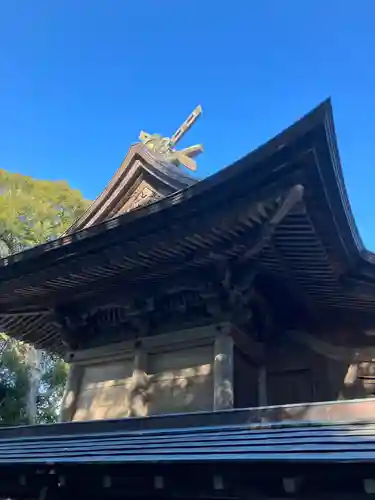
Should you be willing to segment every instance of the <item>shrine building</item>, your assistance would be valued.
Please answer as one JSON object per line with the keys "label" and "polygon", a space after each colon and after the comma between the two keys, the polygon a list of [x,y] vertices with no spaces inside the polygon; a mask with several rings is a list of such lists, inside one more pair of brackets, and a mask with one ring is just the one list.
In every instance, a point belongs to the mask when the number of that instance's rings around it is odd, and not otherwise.
{"label": "shrine building", "polygon": [[269,142],[218,173],[199,181],[180,166],[168,163],[140,143],[133,146],[104,191],[63,237],[0,261],[0,328],[12,336],[63,356],[72,365],[63,410],[63,420],[85,420],[213,410],[371,397],[375,391],[372,360],[375,356],[375,257],[364,247],[354,221],[344,183],[334,129],[330,101],[323,104]]}
{"label": "shrine building", "polygon": [[188,171],[196,168],[193,157],[203,150],[199,145],[179,151],[174,146],[202,111],[199,106],[171,139],[141,132],[141,142],[133,145],[104,191],[62,237],[0,261],[0,331],[63,357],[71,365],[58,425],[0,429],[0,495],[15,498],[39,498],[46,487],[51,499],[73,496],[86,477],[87,490],[79,498],[152,498],[221,499],[297,497],[321,498],[321,491],[364,496],[375,493],[375,479],[372,472],[375,456],[375,255],[364,247],[355,222],[345,186],[336,139],[331,104],[328,100],[261,147],[202,181]]}

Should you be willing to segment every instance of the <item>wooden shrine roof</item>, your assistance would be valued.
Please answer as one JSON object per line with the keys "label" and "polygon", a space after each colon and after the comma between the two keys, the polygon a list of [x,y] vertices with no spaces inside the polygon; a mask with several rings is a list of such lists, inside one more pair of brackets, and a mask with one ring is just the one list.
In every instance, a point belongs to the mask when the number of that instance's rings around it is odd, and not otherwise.
{"label": "wooden shrine roof", "polygon": [[138,296],[147,299],[147,295],[199,279],[201,270],[217,260],[245,256],[267,270],[293,282],[304,293],[315,302],[327,306],[351,309],[371,314],[375,312],[375,257],[364,248],[352,215],[344,183],[336,141],[330,101],[326,101],[287,130],[237,162],[212,176],[167,196],[154,203],[67,235],[59,239],[0,261],[0,328],[44,348],[63,351],[60,329],[54,319],[55,308],[72,299],[95,301],[98,296],[115,297],[121,286],[121,295],[131,301]]}

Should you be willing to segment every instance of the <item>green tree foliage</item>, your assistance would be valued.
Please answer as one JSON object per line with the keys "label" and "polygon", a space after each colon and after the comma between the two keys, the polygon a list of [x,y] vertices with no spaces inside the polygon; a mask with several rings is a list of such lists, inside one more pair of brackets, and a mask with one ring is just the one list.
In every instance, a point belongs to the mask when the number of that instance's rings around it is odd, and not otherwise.
{"label": "green tree foliage", "polygon": [[[57,182],[38,180],[19,174],[10,173],[0,169],[0,258],[15,253],[58,237],[84,212],[88,205],[79,191],[73,189],[64,181]],[[11,339],[4,334],[0,334],[0,424],[15,425],[29,422],[27,403],[30,386],[30,368],[27,361],[29,351],[32,347]],[[36,405],[36,417],[38,422],[52,422],[56,420],[67,372],[67,368],[64,362],[55,356],[42,352],[40,361]]]}
{"label": "green tree foliage", "polygon": [[0,362],[0,424],[4,425],[25,424],[28,420],[25,401],[27,397],[29,385],[28,380],[28,373],[26,363],[24,362],[26,346],[21,343],[8,338],[5,334],[0,334],[0,351],[1,355]]}
{"label": "green tree foliage", "polygon": [[64,181],[48,181],[38,180],[19,174],[14,174],[0,169],[0,231],[3,254],[7,249],[11,254],[59,237],[84,211],[87,207],[87,203],[78,190],[74,190]]}
{"label": "green tree foliage", "polygon": [[37,407],[37,421],[40,422],[51,423],[55,422],[57,418],[61,400],[63,395],[68,370],[68,366],[64,363],[62,359],[56,356],[42,352],[41,377],[36,405]]}

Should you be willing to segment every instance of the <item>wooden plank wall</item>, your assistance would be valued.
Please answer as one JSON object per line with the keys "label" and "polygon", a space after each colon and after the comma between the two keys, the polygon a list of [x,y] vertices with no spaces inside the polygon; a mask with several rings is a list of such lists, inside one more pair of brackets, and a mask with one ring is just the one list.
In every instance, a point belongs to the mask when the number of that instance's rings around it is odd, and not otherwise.
{"label": "wooden plank wall", "polygon": [[150,355],[148,365],[150,381],[149,388],[150,399],[149,414],[164,414],[168,413],[213,410],[213,374],[212,370],[213,354],[213,346],[205,346],[181,350],[154,354]]}
{"label": "wooden plank wall", "polygon": [[[291,338],[285,337],[265,346],[258,345],[253,341],[254,346],[249,345],[246,354],[238,348],[235,351],[235,404],[236,408],[253,406],[294,404],[336,400],[341,398],[345,375],[348,365],[340,363],[314,351],[308,346],[297,344]],[[265,399],[260,398],[261,370],[262,366],[264,370]]]}
{"label": "wooden plank wall", "polygon": [[72,420],[90,420],[119,418],[128,416],[130,407],[128,397],[132,385],[133,363],[133,358],[115,362],[105,362],[85,367],[83,378],[78,397],[75,413]]}
{"label": "wooden plank wall", "polygon": [[[207,331],[168,334],[159,339],[150,338],[138,352],[132,346],[125,352],[106,353],[105,357],[93,364],[90,353],[86,359],[77,361],[84,371],[73,413],[73,420],[105,419],[214,410],[215,379],[214,362],[214,343],[218,333],[214,328],[207,338]],[[333,359],[331,355],[319,352],[311,346],[299,343],[286,335],[264,348],[249,340],[247,345],[233,332],[235,338],[234,357],[234,406],[238,408],[266,405],[282,405],[370,397],[375,394],[375,365],[371,360],[353,363],[351,359]],[[265,384],[265,402],[259,398],[261,379]],[[260,376],[262,366],[265,374],[264,380]],[[336,348],[331,351],[336,355]]]}
{"label": "wooden plank wall", "polygon": [[271,405],[304,403],[324,400],[325,396],[321,382],[325,380],[327,384],[325,365],[325,358],[316,354],[307,347],[296,345],[286,340],[284,342],[280,342],[269,348],[267,358],[267,390],[268,404]]}
{"label": "wooden plank wall", "polygon": [[244,353],[237,347],[234,351],[234,400],[236,408],[245,408],[256,407],[258,404],[258,367],[251,358]]}
{"label": "wooden plank wall", "polygon": [[366,347],[359,347],[355,349],[348,349],[345,356],[345,344],[342,339],[334,337],[335,332],[331,332],[325,342],[330,345],[330,349],[314,349],[314,345],[297,344],[293,338],[286,337],[283,342],[276,343],[268,350],[267,361],[268,404],[295,404],[309,402],[317,402],[374,397],[375,393],[375,365],[371,355],[367,353]]}
{"label": "wooden plank wall", "polygon": [[212,372],[213,352],[213,345],[207,345],[154,353],[146,355],[145,372],[142,387],[136,386],[136,380],[134,376],[134,356],[129,356],[123,360],[111,361],[107,360],[84,367],[84,374],[77,400],[76,410],[72,420],[76,421],[120,418],[182,412],[212,410],[213,406],[213,376]]}

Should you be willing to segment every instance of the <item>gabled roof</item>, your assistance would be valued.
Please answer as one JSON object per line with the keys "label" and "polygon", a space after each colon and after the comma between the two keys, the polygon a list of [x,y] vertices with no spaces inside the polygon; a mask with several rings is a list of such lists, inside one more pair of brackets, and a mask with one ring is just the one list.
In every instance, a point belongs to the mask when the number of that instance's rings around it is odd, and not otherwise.
{"label": "gabled roof", "polygon": [[[287,130],[237,162],[216,174],[146,206],[81,230],[54,241],[0,261],[0,328],[46,348],[62,350],[60,328],[54,323],[53,310],[62,303],[75,298],[91,301],[94,296],[115,296],[120,285],[122,299],[128,298],[130,304],[134,297],[158,293],[179,284],[201,279],[201,271],[219,258],[229,260],[245,253],[263,269],[295,284],[300,292],[322,306],[361,311],[373,315],[375,311],[375,268],[373,255],[365,250],[353,218],[344,183],[337,147],[330,101],[326,101]],[[96,215],[106,203],[104,195],[97,203]]]}
{"label": "gabled roof", "polygon": [[141,144],[137,143],[130,148],[119,168],[103,191],[80,218],[76,220],[65,234],[69,234],[103,222],[122,214],[154,202],[175,192],[194,184],[196,180],[184,172],[182,168],[164,162],[162,158],[157,158],[153,155]]}

